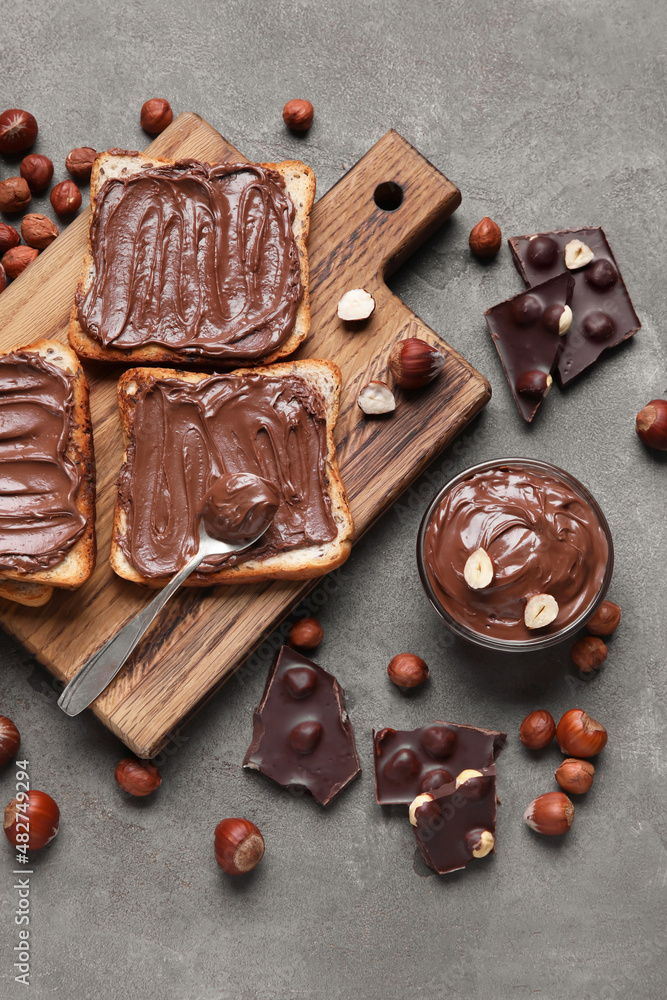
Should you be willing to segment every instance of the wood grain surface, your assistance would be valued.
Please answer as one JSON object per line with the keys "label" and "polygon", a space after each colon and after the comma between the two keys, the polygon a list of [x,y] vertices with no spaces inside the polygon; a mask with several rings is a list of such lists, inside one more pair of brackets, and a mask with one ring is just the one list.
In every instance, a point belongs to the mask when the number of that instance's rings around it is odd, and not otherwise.
{"label": "wood grain surface", "polygon": [[[460,202],[460,191],[393,130],[389,132],[313,207],[310,244],[312,333],[295,357],[332,358],[341,367],[344,385],[337,434],[339,461],[359,537],[489,400],[490,385],[457,353],[446,345],[386,287],[385,277],[450,216]],[[176,728],[219,687],[318,581],[185,590],[175,596],[120,674],[92,706],[95,714],[139,756],[154,757]],[[0,623],[59,679],[66,683],[95,651],[151,599],[153,592],[114,576],[108,564],[115,482],[122,454],[115,388],[122,367],[84,363],[90,384],[98,479],[97,510],[98,563],[92,578],[78,592],[55,591],[53,599],[43,608],[28,608],[0,600]],[[66,339],[68,319],[85,247],[89,215],[88,209],[0,296],[0,350],[6,351],[42,337]],[[357,389],[372,377],[387,377],[387,358],[396,340],[416,335],[440,347],[447,361],[440,378],[425,390],[409,393],[397,390],[398,407],[393,417],[374,420],[364,418],[356,405]],[[244,161],[244,157],[197,114],[184,113],[146,149],[150,155],[197,158],[206,161]],[[364,286],[377,301],[376,313],[362,330],[350,331],[336,317],[336,303],[347,289]],[[404,200],[395,211],[382,211],[373,200],[376,186],[389,180],[401,186]]]}

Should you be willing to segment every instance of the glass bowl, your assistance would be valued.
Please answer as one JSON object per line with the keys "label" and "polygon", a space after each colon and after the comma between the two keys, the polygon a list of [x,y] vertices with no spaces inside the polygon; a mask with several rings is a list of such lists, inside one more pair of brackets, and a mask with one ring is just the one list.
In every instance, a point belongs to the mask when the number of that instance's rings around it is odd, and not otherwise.
{"label": "glass bowl", "polygon": [[[537,460],[524,458],[503,458],[480,463],[464,470],[451,479],[436,495],[427,508],[420,526],[417,542],[417,562],[422,585],[431,604],[442,620],[454,634],[486,649],[516,653],[540,650],[556,645],[575,635],[595,612],[605,597],[613,573],[614,555],[612,536],[608,523],[598,503],[582,483],[568,473],[553,464]],[[559,479],[584,501],[593,511],[607,542],[607,561],[601,585],[588,607],[575,619],[559,630],[533,638],[513,640],[492,636],[476,631],[456,618],[444,607],[434,591],[424,563],[424,548],[427,529],[434,513],[447,493],[456,485],[478,473],[507,466],[519,467]]]}

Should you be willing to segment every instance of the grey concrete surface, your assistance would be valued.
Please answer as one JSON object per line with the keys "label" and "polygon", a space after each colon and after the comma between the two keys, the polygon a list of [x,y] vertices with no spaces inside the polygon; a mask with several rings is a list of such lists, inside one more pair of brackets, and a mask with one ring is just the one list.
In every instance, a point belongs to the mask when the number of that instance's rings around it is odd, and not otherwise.
{"label": "grey concrete surface", "polygon": [[[401,1000],[516,1000],[535,995],[547,1000],[659,1000],[665,996],[665,657],[667,461],[643,449],[633,433],[634,415],[650,398],[667,395],[665,263],[667,252],[665,7],[650,0],[520,0],[241,2],[3,0],[0,104],[30,108],[41,123],[37,148],[53,158],[59,180],[71,146],[144,146],[137,115],[145,98],[165,94],[177,111],[197,110],[253,159],[301,157],[313,165],[321,194],[387,130],[394,126],[461,187],[464,202],[452,221],[397,274],[391,284],[413,309],[492,381],[494,397],[484,413],[357,547],[330,594],[314,591],[326,637],[317,657],[346,687],[364,774],[327,812],[240,768],[271,655],[267,645],[185,729],[162,756],[163,786],[150,801],[130,801],[114,786],[113,769],[124,747],[90,716],[71,721],[59,711],[49,675],[7,638],[1,638],[0,709],[19,724],[33,785],[52,793],[62,809],[61,833],[51,847],[35,857],[30,899],[31,993],[13,980],[16,896],[12,851],[0,844],[0,995],[75,1000]],[[486,654],[451,640],[428,606],[419,586],[413,548],[421,513],[435,489],[466,464],[512,453],[540,457],[562,465],[592,488],[610,519],[618,557],[610,594],[624,609],[604,670],[588,685],[572,674],[567,649],[514,658]],[[486,213],[497,219],[506,236],[555,227],[604,224],[643,323],[641,334],[566,393],[553,392],[533,429],[521,425],[482,319],[482,310],[522,288],[506,247],[491,266],[480,266],[467,253],[468,230]],[[417,860],[411,831],[402,816],[382,812],[374,803],[370,735],[372,726],[409,727],[437,717],[507,729],[511,739],[499,763],[501,804],[498,855],[463,873],[438,879]],[[591,793],[578,805],[575,826],[564,840],[539,839],[520,822],[523,809],[534,795],[553,788],[556,748],[533,760],[517,741],[518,724],[528,710],[542,705],[557,714],[579,705],[607,724],[610,735]],[[248,815],[266,834],[267,856],[255,874],[234,883],[217,870],[212,851],[213,826],[225,815]],[[415,650],[432,665],[427,689],[404,699],[383,672],[393,653]],[[281,107],[291,96],[307,96],[316,105],[316,124],[304,140],[283,129]],[[0,774],[3,803],[14,795],[12,766]]]}

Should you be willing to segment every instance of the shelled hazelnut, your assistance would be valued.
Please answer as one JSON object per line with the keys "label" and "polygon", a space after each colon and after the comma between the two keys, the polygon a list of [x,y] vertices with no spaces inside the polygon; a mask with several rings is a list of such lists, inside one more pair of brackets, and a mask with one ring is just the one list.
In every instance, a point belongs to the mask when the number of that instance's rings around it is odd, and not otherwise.
{"label": "shelled hazelnut", "polygon": [[607,657],[608,649],[606,645],[600,637],[593,635],[588,635],[579,639],[573,646],[571,650],[571,658],[581,673],[586,674],[593,674],[603,664]]}
{"label": "shelled hazelnut", "polygon": [[314,617],[307,617],[296,622],[290,629],[287,635],[287,644],[293,647],[304,649],[314,649],[321,643],[324,633],[320,624]]}
{"label": "shelled hazelnut", "polygon": [[502,242],[502,236],[500,228],[492,219],[487,216],[477,223],[471,231],[469,237],[469,246],[473,255],[481,259],[488,259],[496,256],[500,249]]}
{"label": "shelled hazelnut", "polygon": [[396,686],[407,689],[419,686],[429,678],[429,669],[424,660],[413,654],[403,653],[393,657],[387,668],[387,672],[390,679]]}
{"label": "shelled hazelnut", "polygon": [[31,192],[36,194],[40,193],[46,189],[52,180],[54,169],[52,161],[47,157],[41,154],[30,154],[22,160],[19,170],[20,175],[26,182]]}
{"label": "shelled hazelnut", "polygon": [[51,205],[56,213],[61,216],[66,216],[74,214],[80,208],[82,200],[80,191],[76,184],[70,180],[65,180],[56,185],[52,190],[50,194]]}
{"label": "shelled hazelnut", "polygon": [[595,769],[589,761],[572,758],[568,758],[555,770],[555,778],[563,791],[573,794],[583,794],[589,790],[592,785]]}
{"label": "shelled hazelnut", "polygon": [[141,108],[140,121],[141,126],[148,134],[155,135],[161,133],[170,125],[173,119],[173,111],[168,101],[163,98],[153,98],[145,102]]}
{"label": "shelled hazelnut", "polygon": [[6,252],[2,258],[2,264],[7,276],[13,280],[17,278],[39,255],[39,250],[28,246],[19,245]]}
{"label": "shelled hazelnut", "polygon": [[40,250],[44,249],[48,246],[55,240],[59,233],[57,226],[45,215],[37,213],[29,213],[22,219],[21,228],[21,234],[27,246]]}
{"label": "shelled hazelnut", "polygon": [[619,624],[621,619],[621,608],[612,601],[604,600],[594,615],[585,625],[593,635],[600,636],[606,636],[610,635],[615,631]]}
{"label": "shelled hazelnut", "polygon": [[20,233],[13,227],[4,223],[0,223],[0,257],[9,250],[20,244]]}
{"label": "shelled hazelnut", "polygon": [[161,785],[162,779],[158,767],[150,761],[133,758],[127,758],[120,761],[115,768],[114,776],[117,783],[123,790],[136,797],[144,797],[155,791]]}
{"label": "shelled hazelnut", "polygon": [[94,161],[97,155],[96,150],[91,147],[77,147],[68,154],[66,160],[66,168],[73,178],[77,181],[86,181],[90,178]]}
{"label": "shelled hazelnut", "polygon": [[519,731],[520,740],[527,748],[535,750],[544,748],[553,740],[556,733],[556,724],[551,714],[545,710],[535,710],[527,715],[522,722]]}
{"label": "shelled hazelnut", "polygon": [[6,213],[18,213],[27,207],[31,200],[31,192],[25,179],[19,176],[17,177],[9,177],[0,183],[0,210]]}
{"label": "shelled hazelnut", "polygon": [[310,101],[303,99],[292,99],[285,104],[283,110],[283,119],[285,123],[291,130],[301,132],[309,130],[312,125],[314,117],[314,108]]}

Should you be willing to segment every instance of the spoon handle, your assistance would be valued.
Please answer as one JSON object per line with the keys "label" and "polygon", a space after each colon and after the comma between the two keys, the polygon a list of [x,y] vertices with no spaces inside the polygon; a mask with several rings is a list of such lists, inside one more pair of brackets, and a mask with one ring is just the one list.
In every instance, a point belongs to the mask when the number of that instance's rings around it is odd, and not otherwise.
{"label": "spoon handle", "polygon": [[68,716],[76,716],[92,703],[105,689],[119,671],[167,601],[186,579],[199,565],[206,556],[206,550],[201,545],[199,550],[142,611],[138,614],[96,652],[83,666],[67,685],[57,703]]}

